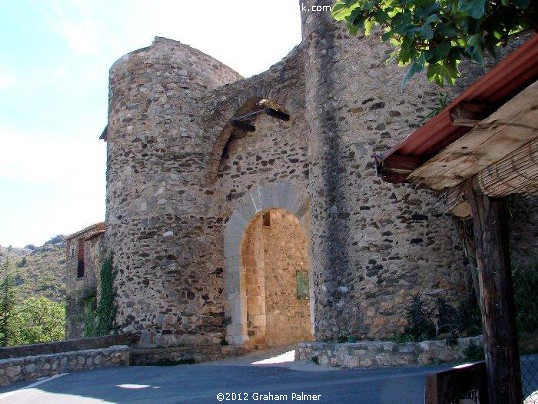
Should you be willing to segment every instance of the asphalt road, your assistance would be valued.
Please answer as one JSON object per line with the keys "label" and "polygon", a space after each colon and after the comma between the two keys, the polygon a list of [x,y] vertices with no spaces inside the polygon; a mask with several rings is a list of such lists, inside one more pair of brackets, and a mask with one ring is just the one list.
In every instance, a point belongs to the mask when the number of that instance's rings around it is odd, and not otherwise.
{"label": "asphalt road", "polygon": [[[14,403],[18,404],[109,403],[227,403],[238,402],[242,403],[279,402],[372,404],[383,403],[392,404],[423,403],[425,375],[450,368],[450,365],[373,369],[336,369],[303,362],[293,362],[293,351],[285,352],[277,349],[273,352],[267,351],[207,364],[166,367],[146,367],[142,366],[113,368],[61,375],[33,383],[23,383],[0,389],[0,404]],[[525,397],[529,397],[528,402],[538,402],[538,355],[522,357],[523,387]]]}
{"label": "asphalt road", "polygon": [[[294,370],[287,367],[270,365],[259,366],[230,364],[205,364],[168,367],[126,367],[105,369],[69,374],[46,381],[39,385],[26,387],[22,384],[0,389],[0,403],[32,403],[95,403],[99,402],[132,403],[215,403],[224,402],[277,402],[276,398],[287,398],[287,402],[354,403],[401,403],[423,403],[424,377],[427,373],[438,371],[448,366],[413,367],[385,369],[365,369],[322,371]],[[217,400],[219,392],[223,394],[224,401]]]}

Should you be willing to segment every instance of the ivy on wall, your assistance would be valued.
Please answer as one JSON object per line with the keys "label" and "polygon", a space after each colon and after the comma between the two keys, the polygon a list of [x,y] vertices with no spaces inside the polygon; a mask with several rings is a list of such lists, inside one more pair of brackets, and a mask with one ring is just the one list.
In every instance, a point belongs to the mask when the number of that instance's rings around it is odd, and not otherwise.
{"label": "ivy on wall", "polygon": [[107,335],[113,331],[114,331],[114,320],[116,315],[115,294],[114,286],[115,272],[113,266],[113,257],[110,253],[103,262],[100,274],[101,292],[97,310],[97,334],[102,336]]}

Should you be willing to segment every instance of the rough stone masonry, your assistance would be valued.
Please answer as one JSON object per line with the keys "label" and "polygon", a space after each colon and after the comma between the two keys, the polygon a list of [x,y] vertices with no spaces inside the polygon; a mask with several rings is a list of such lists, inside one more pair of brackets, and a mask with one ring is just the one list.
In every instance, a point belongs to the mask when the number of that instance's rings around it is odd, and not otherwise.
{"label": "rough stone masonry", "polygon": [[[246,79],[208,55],[179,42],[157,37],[149,47],[124,55],[110,69],[109,121],[105,135],[107,143],[107,203],[105,244],[114,255],[118,311],[116,321],[120,331],[140,334],[142,346],[231,344],[249,347],[297,342],[301,340],[333,341],[351,336],[359,339],[390,338],[405,327],[404,306],[415,292],[442,296],[455,303],[465,297],[468,286],[468,271],[454,219],[439,208],[436,195],[415,186],[386,184],[377,177],[372,155],[386,150],[419,127],[421,118],[437,105],[440,90],[421,78],[416,78],[403,93],[399,91],[402,69],[384,62],[392,50],[376,37],[351,37],[333,22],[327,12],[310,12],[312,5],[331,5],[331,1],[301,0],[309,9],[302,12],[303,41],[286,58],[262,74]],[[300,294],[306,272],[307,296]],[[297,253],[303,244],[308,253]]]}

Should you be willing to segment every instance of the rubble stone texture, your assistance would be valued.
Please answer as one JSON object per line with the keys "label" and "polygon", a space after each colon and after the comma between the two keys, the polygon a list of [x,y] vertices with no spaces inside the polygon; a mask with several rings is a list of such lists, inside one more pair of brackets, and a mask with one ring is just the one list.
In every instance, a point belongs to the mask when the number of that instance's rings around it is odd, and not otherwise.
{"label": "rubble stone texture", "polygon": [[118,345],[107,348],[88,350],[74,351],[50,354],[45,354],[16,358],[0,359],[0,387],[4,387],[17,382],[33,380],[59,374],[94,369],[129,365],[129,346]]}
{"label": "rubble stone texture", "polygon": [[321,365],[337,367],[352,368],[359,367],[363,368],[420,365],[427,365],[459,361],[467,359],[465,354],[466,350],[473,346],[483,346],[483,336],[472,337],[458,338],[456,346],[450,346],[443,340],[417,342],[399,343],[388,341],[367,341],[355,343],[324,343],[320,342],[306,343],[299,343],[295,353],[295,360],[300,361],[313,361]]}
{"label": "rubble stone texture", "polygon": [[250,346],[279,346],[312,339],[309,298],[298,298],[297,285],[299,273],[308,273],[308,241],[297,218],[283,209],[273,209],[257,216],[248,227],[243,244],[243,252],[242,256],[245,275],[246,308],[247,318],[246,323]]}
{"label": "rubble stone texture", "polygon": [[[95,324],[95,312],[99,298],[98,294],[100,290],[98,286],[100,282],[100,272],[104,249],[102,233],[94,234],[95,225],[87,230],[79,232],[67,239],[66,249],[67,253],[66,268],[66,339],[74,339],[83,338],[85,329],[90,327],[92,320]],[[82,261],[83,269],[79,270]]]}
{"label": "rubble stone texture", "polygon": [[[123,56],[110,69],[110,98],[108,130],[106,245],[114,254],[118,311],[116,321],[120,331],[138,333],[144,346],[160,346],[217,344],[254,345],[270,337],[267,297],[287,288],[286,299],[293,299],[290,285],[270,285],[271,262],[264,261],[264,277],[250,264],[244,234],[270,209],[284,209],[306,232],[309,248],[307,263],[295,265],[308,271],[310,283],[310,331],[316,341],[346,338],[389,338],[403,330],[405,305],[415,292],[444,296],[453,303],[466,297],[468,272],[454,219],[440,208],[435,194],[410,185],[384,183],[376,174],[373,154],[383,152],[409,135],[438,103],[440,90],[418,76],[404,92],[399,92],[402,70],[384,62],[392,50],[376,37],[352,37],[336,26],[326,12],[303,11],[303,42],[265,73],[246,79],[214,59],[182,43],[157,37],[151,46]],[[259,111],[262,102],[290,115],[287,122],[261,112],[247,122],[256,128],[252,133],[233,126],[231,120]],[[295,303],[288,303],[270,329],[276,336],[295,326]],[[285,245],[279,245],[279,237],[267,242],[292,260],[299,234],[291,228]],[[264,280],[263,291],[252,292],[255,277]],[[331,1],[304,0],[305,5],[330,5]],[[265,336],[253,329],[266,324]],[[297,342],[306,335],[293,331]]]}

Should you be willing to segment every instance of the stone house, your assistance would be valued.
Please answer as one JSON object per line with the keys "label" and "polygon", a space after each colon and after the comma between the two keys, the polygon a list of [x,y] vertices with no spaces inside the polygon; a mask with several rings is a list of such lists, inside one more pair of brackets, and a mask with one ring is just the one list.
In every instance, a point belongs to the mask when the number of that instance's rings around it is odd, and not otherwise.
{"label": "stone house", "polygon": [[250,348],[288,344],[303,340],[374,339],[391,338],[405,327],[404,306],[415,292],[444,296],[453,303],[464,299],[469,289],[469,272],[455,222],[433,193],[410,184],[386,184],[378,177],[373,156],[405,138],[438,102],[441,90],[418,76],[403,93],[398,90],[403,71],[384,62],[392,50],[375,37],[356,38],[336,26],[327,13],[310,11],[313,4],[327,5],[332,2],[308,0],[302,15],[303,41],[287,57],[262,74],[246,79],[219,61],[177,41],[156,37],[152,45],[123,56],[110,69],[109,119],[102,137],[107,143],[107,199],[105,245],[114,257],[118,311],[116,321],[120,331],[137,333],[145,346],[206,345],[231,344]]}
{"label": "stone house", "polygon": [[66,339],[82,338],[84,334],[84,329],[89,312],[94,311],[96,307],[100,269],[103,258],[103,245],[105,226],[103,222],[89,226],[66,237],[66,265],[67,269],[66,278]]}

